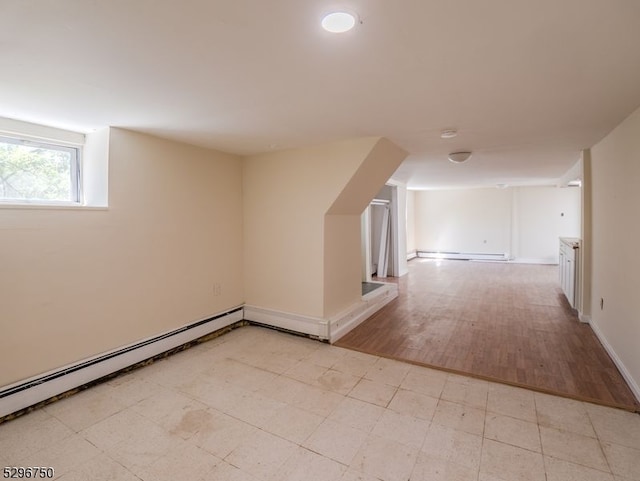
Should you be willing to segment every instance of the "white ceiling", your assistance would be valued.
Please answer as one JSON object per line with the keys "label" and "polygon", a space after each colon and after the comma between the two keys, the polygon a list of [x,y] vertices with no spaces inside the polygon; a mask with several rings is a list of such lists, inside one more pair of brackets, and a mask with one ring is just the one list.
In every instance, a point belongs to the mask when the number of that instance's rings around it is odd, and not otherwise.
{"label": "white ceiling", "polygon": [[[551,184],[579,158],[580,149],[591,147],[640,105],[640,0],[223,0],[2,0],[0,7],[0,116],[84,131],[111,125],[129,128],[241,155],[309,145],[358,136],[385,136],[411,153],[395,175],[413,188],[492,185]],[[342,6],[358,13],[362,22],[351,32],[335,35],[320,30],[321,15]],[[469,148],[475,153],[467,163],[456,165],[446,161],[447,152]],[[456,127],[460,135],[452,140],[439,139],[440,129]]]}

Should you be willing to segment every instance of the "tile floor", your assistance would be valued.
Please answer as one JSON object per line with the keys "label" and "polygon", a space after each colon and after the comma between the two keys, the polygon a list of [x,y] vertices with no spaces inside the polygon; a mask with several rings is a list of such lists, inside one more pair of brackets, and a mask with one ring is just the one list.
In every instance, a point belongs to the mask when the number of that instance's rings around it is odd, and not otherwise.
{"label": "tile floor", "polygon": [[421,481],[426,480],[459,481],[640,481],[640,415],[388,360],[261,328],[245,326],[219,338],[123,376],[0,426],[0,466],[54,466],[57,479],[66,481],[263,480]]}

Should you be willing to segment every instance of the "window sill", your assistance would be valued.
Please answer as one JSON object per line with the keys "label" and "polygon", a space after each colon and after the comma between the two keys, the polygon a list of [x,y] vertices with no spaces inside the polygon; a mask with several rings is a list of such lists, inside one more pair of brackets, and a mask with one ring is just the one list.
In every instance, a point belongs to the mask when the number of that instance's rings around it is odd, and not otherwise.
{"label": "window sill", "polygon": [[109,208],[105,206],[96,206],[73,204],[48,204],[26,203],[19,204],[17,203],[6,203],[0,202],[0,209],[21,210],[79,210],[84,211],[88,210],[105,211]]}

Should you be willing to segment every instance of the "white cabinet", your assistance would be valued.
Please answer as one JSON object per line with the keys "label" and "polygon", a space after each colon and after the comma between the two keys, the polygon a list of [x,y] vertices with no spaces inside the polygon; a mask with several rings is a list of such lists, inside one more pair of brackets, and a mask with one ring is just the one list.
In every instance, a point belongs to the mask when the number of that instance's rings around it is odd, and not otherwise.
{"label": "white cabinet", "polygon": [[579,295],[578,281],[579,277],[579,256],[580,240],[573,238],[560,238],[559,263],[559,279],[561,287],[571,306],[574,309],[578,307]]}

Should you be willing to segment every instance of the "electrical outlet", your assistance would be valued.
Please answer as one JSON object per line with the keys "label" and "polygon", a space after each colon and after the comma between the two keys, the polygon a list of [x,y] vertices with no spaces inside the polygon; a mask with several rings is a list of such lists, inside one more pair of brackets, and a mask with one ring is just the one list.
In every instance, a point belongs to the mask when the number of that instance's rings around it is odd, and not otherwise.
{"label": "electrical outlet", "polygon": [[603,310],[604,306],[604,300],[602,297],[600,300],[600,309]]}
{"label": "electrical outlet", "polygon": [[217,282],[213,284],[213,295],[216,296],[220,296],[221,294],[221,284]]}

